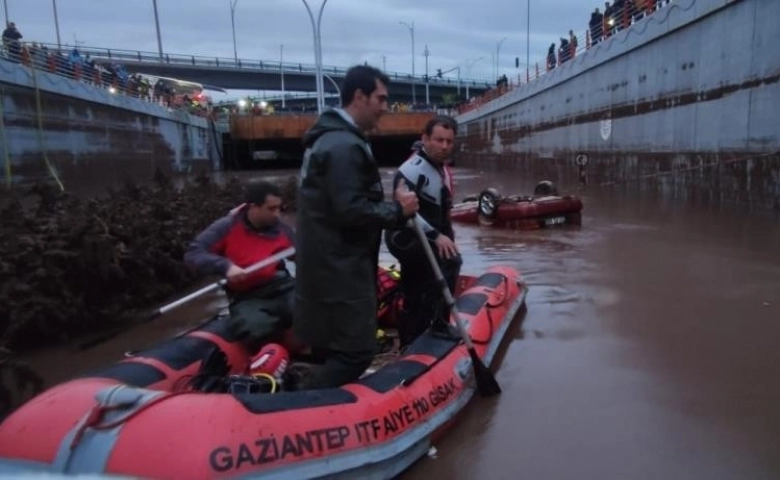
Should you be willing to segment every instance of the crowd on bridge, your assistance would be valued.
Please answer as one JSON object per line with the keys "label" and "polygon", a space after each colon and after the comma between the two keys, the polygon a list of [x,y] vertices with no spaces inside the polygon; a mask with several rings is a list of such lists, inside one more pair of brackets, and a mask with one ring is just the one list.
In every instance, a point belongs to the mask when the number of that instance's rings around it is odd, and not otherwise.
{"label": "crowd on bridge", "polygon": [[142,75],[128,72],[125,66],[117,62],[96,61],[88,55],[82,55],[76,46],[69,51],[49,48],[47,45],[34,42],[26,43],[22,41],[23,36],[13,21],[9,22],[2,34],[2,49],[0,55],[13,62],[20,63],[33,68],[83,82],[93,86],[106,89],[115,94],[123,94],[147,101],[159,103],[167,107],[184,109],[196,115],[207,116],[211,115],[211,106],[208,102],[186,94],[178,94],[172,86],[158,81],[154,82]]}
{"label": "crowd on bridge", "polygon": [[[608,39],[614,35],[646,17],[652,15],[675,0],[612,0],[612,4],[606,0],[603,13],[597,6],[593,11],[584,35],[578,37],[573,30],[569,30],[568,35],[560,38],[559,44],[553,43],[548,47],[545,64],[547,73],[573,59],[580,53]],[[458,108],[461,113],[478,107],[512,90],[513,86],[531,82],[542,74],[537,63],[533,74],[529,64],[524,75],[518,75],[516,84],[512,85],[504,74],[496,80],[496,88],[490,90],[479,97],[469,99]]]}

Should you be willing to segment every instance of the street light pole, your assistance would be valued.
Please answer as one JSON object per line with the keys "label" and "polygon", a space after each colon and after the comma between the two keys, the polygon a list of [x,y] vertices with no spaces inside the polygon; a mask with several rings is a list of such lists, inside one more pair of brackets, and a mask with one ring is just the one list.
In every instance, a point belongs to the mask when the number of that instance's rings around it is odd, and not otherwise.
{"label": "street light pole", "polygon": [[426,43],[424,53],[425,59],[425,73],[426,101],[426,105],[430,106],[429,87],[429,83],[428,64],[428,60],[430,52]]}
{"label": "street light pole", "polygon": [[162,62],[163,58],[163,50],[162,46],[160,29],[158,12],[157,7],[157,1],[153,0],[154,15],[155,19],[157,39],[160,59]]}
{"label": "street light pole", "polygon": [[414,22],[411,23],[411,25],[405,22],[398,22],[405,26],[409,29],[411,34],[412,54],[412,100],[414,105],[416,102],[416,90],[415,85],[416,81],[415,76],[415,58],[416,52],[415,47],[414,26]]}
{"label": "street light pole", "polygon": [[235,11],[238,0],[230,0],[231,18],[232,32],[234,51],[234,60],[236,64],[238,64],[237,51],[237,46],[235,28]]}
{"label": "street light pole", "polygon": [[530,0],[527,0],[527,56],[527,60],[526,62],[527,68],[531,69],[530,68]]}
{"label": "street light pole", "polygon": [[[471,73],[471,67],[475,64],[483,59],[485,57],[480,57],[470,62],[467,59],[466,66],[466,73],[467,77],[470,77]],[[466,86],[466,97],[467,101],[470,97],[469,96],[469,84],[467,81]]]}
{"label": "street light pole", "polygon": [[[335,88],[338,96],[340,99],[341,95],[341,91],[338,85],[331,76],[323,73],[323,77],[328,79]],[[324,82],[323,85],[324,87]]]}
{"label": "street light pole", "polygon": [[508,38],[504,37],[497,43],[496,52],[496,79],[497,81],[500,74],[499,52],[502,44],[502,43]]}
{"label": "street light pole", "polygon": [[282,104],[283,109],[286,107],[285,98],[285,85],[284,80],[283,57],[283,43],[280,46],[280,74],[281,84]]}
{"label": "street light pole", "polygon": [[56,34],[57,38],[58,50],[61,50],[60,29],[59,28],[57,9],[56,0],[52,0],[55,25]]}
{"label": "street light pole", "polygon": [[383,72],[386,72],[386,55],[382,55],[383,67]]}
{"label": "street light pole", "polygon": [[4,9],[5,19],[5,24],[7,27],[10,22],[8,11],[8,9],[7,0],[3,0]]}
{"label": "street light pole", "polygon": [[459,101],[460,101],[461,97],[461,67],[457,65],[457,93]]}
{"label": "street light pole", "polygon": [[318,13],[318,17],[315,24],[314,16],[306,0],[302,0],[306,8],[310,18],[312,26],[314,39],[315,59],[316,72],[315,77],[317,93],[318,114],[322,113],[324,105],[324,85],[322,75],[321,31],[320,29],[322,16],[327,0],[323,0],[323,2]]}

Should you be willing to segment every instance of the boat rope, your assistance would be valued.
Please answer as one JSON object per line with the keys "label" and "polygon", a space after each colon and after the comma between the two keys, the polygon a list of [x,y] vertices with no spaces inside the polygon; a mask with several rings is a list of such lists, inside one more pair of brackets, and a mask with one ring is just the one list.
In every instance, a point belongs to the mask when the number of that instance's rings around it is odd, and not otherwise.
{"label": "boat rope", "polygon": [[710,163],[679,169],[674,169],[667,171],[643,175],[639,175],[628,178],[599,183],[593,186],[602,187],[652,178],[698,170],[710,167],[714,167],[761,158],[780,155],[780,151],[775,151],[762,154],[740,157],[727,160],[710,162]]}
{"label": "boat rope", "polygon": [[106,401],[101,402],[94,406],[76,432],[70,445],[71,452],[78,445],[87,429],[100,430],[106,430],[114,428],[123,423],[127,422],[131,419],[152,406],[173,397],[190,392],[167,392],[154,398],[126,415],[112,422],[102,423],[105,414],[111,411],[127,409],[133,406],[133,404],[124,403],[120,403],[113,405],[108,404],[108,402],[115,392],[128,387],[125,385],[118,385],[110,392]]}
{"label": "boat rope", "polygon": [[11,174],[11,162],[9,148],[5,132],[4,117],[3,112],[7,111],[4,107],[4,90],[0,88],[0,142],[3,147],[3,153],[5,172],[6,186],[10,189],[12,183]]}
{"label": "boat rope", "polygon": [[490,343],[492,339],[495,328],[495,320],[491,312],[491,310],[499,307],[505,303],[509,295],[508,286],[509,285],[508,278],[504,275],[502,275],[504,287],[504,293],[500,296],[501,300],[496,304],[492,304],[487,301],[485,303],[485,309],[487,317],[489,329],[489,333],[484,340],[480,339],[475,339],[472,335],[472,343],[483,345]]}
{"label": "boat rope", "polygon": [[37,79],[37,69],[33,66],[30,67],[34,84],[36,103],[36,107],[38,128],[36,129],[39,144],[45,163],[49,171],[55,180],[61,191],[65,191],[64,186],[60,180],[48,157],[43,130],[43,115],[41,101],[41,95]]}

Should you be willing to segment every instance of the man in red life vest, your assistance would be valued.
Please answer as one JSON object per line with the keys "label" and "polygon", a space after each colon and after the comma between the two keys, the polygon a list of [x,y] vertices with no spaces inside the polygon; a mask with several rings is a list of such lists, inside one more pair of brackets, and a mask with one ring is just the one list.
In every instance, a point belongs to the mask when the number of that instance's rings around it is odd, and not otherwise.
{"label": "man in red life vest", "polygon": [[269,341],[281,341],[285,330],[291,326],[294,288],[294,279],[287,269],[284,261],[247,274],[245,269],[278,252],[294,245],[294,231],[279,219],[282,202],[280,190],[273,184],[263,181],[254,181],[247,185],[245,199],[246,203],[213,223],[194,239],[184,256],[185,263],[204,275],[218,275],[226,277],[228,281],[226,290],[231,301],[229,308],[233,332],[252,353]]}

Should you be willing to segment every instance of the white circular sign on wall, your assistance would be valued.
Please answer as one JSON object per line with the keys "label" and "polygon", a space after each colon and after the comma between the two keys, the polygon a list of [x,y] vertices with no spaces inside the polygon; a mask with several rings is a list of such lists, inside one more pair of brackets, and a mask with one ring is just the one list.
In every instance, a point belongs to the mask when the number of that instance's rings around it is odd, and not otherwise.
{"label": "white circular sign on wall", "polygon": [[609,117],[600,121],[600,133],[603,140],[606,141],[610,138],[612,129],[612,121]]}

